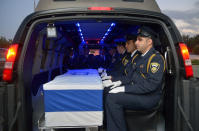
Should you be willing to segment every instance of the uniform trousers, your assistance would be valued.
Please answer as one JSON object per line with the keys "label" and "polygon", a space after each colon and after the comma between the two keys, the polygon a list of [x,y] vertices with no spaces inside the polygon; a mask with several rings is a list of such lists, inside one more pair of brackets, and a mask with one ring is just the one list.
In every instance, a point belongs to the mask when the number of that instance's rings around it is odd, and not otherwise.
{"label": "uniform trousers", "polygon": [[107,124],[107,131],[127,131],[127,128],[124,116],[124,111],[125,109],[140,110],[150,109],[157,105],[158,102],[160,98],[160,95],[149,95],[151,94],[145,95],[139,95],[127,93],[123,93],[123,92],[121,93],[110,93],[106,95],[105,105]]}

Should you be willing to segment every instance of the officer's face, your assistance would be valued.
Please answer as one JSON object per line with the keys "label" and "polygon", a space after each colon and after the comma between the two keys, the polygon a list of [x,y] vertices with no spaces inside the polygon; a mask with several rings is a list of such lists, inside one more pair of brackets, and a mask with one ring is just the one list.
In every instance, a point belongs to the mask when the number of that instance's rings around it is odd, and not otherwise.
{"label": "officer's face", "polygon": [[118,44],[117,49],[118,53],[121,54],[122,54],[124,50],[125,50],[123,46],[119,46]]}
{"label": "officer's face", "polygon": [[126,41],[126,49],[128,53],[132,53],[136,48],[135,43],[133,40],[130,40]]}
{"label": "officer's face", "polygon": [[145,53],[147,51],[152,47],[152,40],[151,39],[146,37],[142,37],[138,36],[137,39],[137,41],[135,43],[136,46],[138,51],[142,52],[140,53]]}
{"label": "officer's face", "polygon": [[121,50],[120,46],[117,46],[117,50],[119,54],[121,54]]}

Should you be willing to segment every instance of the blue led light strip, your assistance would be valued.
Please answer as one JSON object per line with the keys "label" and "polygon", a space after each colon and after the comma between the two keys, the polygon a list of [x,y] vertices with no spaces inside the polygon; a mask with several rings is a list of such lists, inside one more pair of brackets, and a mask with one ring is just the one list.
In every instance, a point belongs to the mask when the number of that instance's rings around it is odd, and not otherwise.
{"label": "blue led light strip", "polygon": [[115,23],[112,23],[109,28],[100,41],[101,44],[105,42],[104,41],[108,35],[112,30],[115,25]]}
{"label": "blue led light strip", "polygon": [[76,25],[77,27],[82,40],[82,43],[85,43],[84,37],[83,36],[82,31],[80,27],[80,24],[78,22]]}

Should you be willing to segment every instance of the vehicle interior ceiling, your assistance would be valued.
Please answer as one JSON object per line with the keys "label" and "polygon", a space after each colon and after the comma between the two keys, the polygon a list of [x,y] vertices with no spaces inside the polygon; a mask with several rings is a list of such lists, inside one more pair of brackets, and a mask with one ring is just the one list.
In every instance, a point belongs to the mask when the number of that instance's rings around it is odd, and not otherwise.
{"label": "vehicle interior ceiling", "polygon": [[[70,56],[72,50],[74,54],[80,55],[84,54],[82,52],[85,48],[85,47],[89,49],[89,53],[95,57],[100,54],[100,49],[105,48],[109,48],[113,46],[115,39],[124,39],[126,34],[136,34],[139,27],[144,25],[149,26],[155,31],[159,34],[159,38],[154,45],[155,49],[159,51],[163,56],[166,51],[166,47],[169,47],[169,42],[168,37],[163,28],[158,24],[135,22],[130,23],[129,21],[115,20],[81,20],[77,21],[59,21],[51,23],[41,23],[37,25],[33,30],[40,30],[35,34],[36,36],[34,47],[35,51],[33,56],[32,79],[32,89],[33,97],[37,96],[39,91],[42,84],[46,83],[51,80],[56,76],[65,73],[69,68],[67,64],[68,59],[66,58]],[[47,30],[46,32],[48,26],[52,26],[56,27],[57,33],[57,38],[48,38],[47,35]],[[173,80],[171,77],[166,75],[165,79],[166,79],[165,85],[171,89],[166,89],[165,93],[169,92],[171,93]],[[173,94],[166,94],[166,99],[167,99],[165,103],[171,103],[172,98]],[[72,69],[81,68],[78,64],[76,67],[72,67]],[[167,111],[170,111],[172,107],[163,107],[168,108]],[[33,102],[33,105],[38,105],[38,102]],[[99,68],[99,65],[92,68]],[[169,112],[165,112],[166,114]],[[166,85],[169,84],[169,86]]]}

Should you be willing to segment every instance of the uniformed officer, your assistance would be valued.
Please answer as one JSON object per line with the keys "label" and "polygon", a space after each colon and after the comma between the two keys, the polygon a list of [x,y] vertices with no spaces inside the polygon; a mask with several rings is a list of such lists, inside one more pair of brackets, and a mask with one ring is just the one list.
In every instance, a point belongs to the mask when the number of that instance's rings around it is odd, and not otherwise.
{"label": "uniformed officer", "polygon": [[138,52],[135,44],[137,37],[136,35],[130,34],[126,36],[126,45],[125,45],[128,53],[129,51],[130,55],[131,56],[127,56],[124,60],[123,62],[126,64],[125,71],[124,69],[123,74],[120,75],[116,75],[111,77],[112,82],[115,82],[123,84],[129,83],[130,79],[128,78],[131,78],[132,66],[131,66],[133,63],[136,57],[139,56],[139,52]]}
{"label": "uniformed officer", "polygon": [[[126,36],[126,44],[125,46],[128,53],[130,53],[130,55],[126,55],[123,59],[122,62],[125,66],[124,70],[123,68],[123,73],[118,74],[120,73],[118,73],[110,76],[109,75],[102,77],[102,80],[106,80],[107,81],[103,81],[103,85],[106,87],[115,86],[120,86],[121,84],[125,84],[130,82],[132,77],[131,78],[132,72],[132,66],[131,66],[134,60],[139,54],[136,48],[135,41],[136,43],[137,37],[138,36],[131,34],[130,34]],[[106,88],[105,90],[107,90]]]}
{"label": "uniformed officer", "polygon": [[121,86],[116,87],[109,91],[109,93],[106,98],[105,109],[106,107],[107,123],[107,131],[127,131],[123,110],[127,108],[129,108],[135,110],[139,110],[150,109],[156,106],[158,103],[161,97],[161,91],[163,76],[165,68],[165,63],[163,58],[160,53],[156,51],[153,47],[153,43],[155,36],[156,38],[156,33],[151,29],[148,27],[141,27],[138,32],[138,35],[136,43],[137,50],[142,53],[141,54],[139,58],[138,56],[132,66],[134,70],[133,71],[131,82],[127,84],[124,84]]}
{"label": "uniformed officer", "polygon": [[109,64],[107,70],[112,70],[115,66],[116,62],[117,64],[117,60],[119,56],[119,55],[116,50],[116,46],[115,45],[111,47],[110,47],[108,51],[109,57],[110,57]]}
{"label": "uniformed officer", "polygon": [[126,65],[128,63],[129,55],[129,54],[126,50],[125,45],[125,41],[116,41],[117,49],[117,51],[119,55],[114,63],[114,64],[113,68],[109,71],[107,71],[107,75],[110,76],[118,75],[123,73]]}
{"label": "uniformed officer", "polygon": [[[130,80],[127,78],[131,78],[131,72],[128,70],[130,70],[132,66],[131,66],[134,60],[138,54],[136,48],[135,44],[137,37],[137,36],[132,34],[128,34],[126,37],[126,41],[125,46],[127,54],[122,58],[122,63],[125,68],[121,70],[123,71],[121,72],[117,72],[114,74],[102,77],[102,80],[106,80],[104,81],[103,82],[103,86],[107,88],[104,88],[104,96],[103,98],[105,102],[105,100],[107,95],[110,90],[110,87],[116,86],[120,86],[122,83],[126,83]],[[106,126],[106,114],[105,116],[106,109],[104,109],[104,126]]]}
{"label": "uniformed officer", "polygon": [[[97,60],[98,60],[99,66],[100,67],[103,69],[106,68],[108,68],[109,63],[110,59],[110,57],[107,52],[107,48],[103,48],[101,49],[100,50],[100,54]],[[99,73],[101,73],[100,71]]]}

